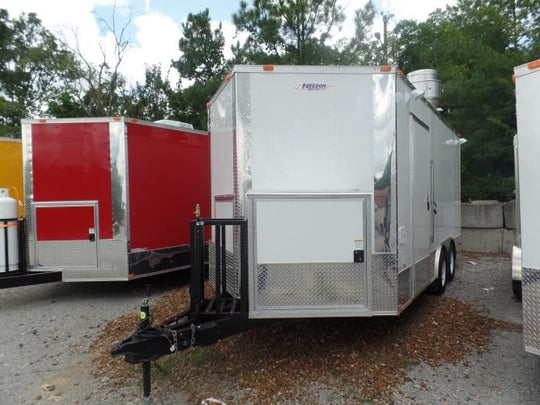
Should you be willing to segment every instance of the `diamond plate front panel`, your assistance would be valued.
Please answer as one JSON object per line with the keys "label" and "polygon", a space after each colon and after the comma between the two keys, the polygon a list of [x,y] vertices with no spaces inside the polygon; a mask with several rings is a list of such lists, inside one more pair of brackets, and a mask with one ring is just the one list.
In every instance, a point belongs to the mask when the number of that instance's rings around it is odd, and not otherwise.
{"label": "diamond plate front panel", "polygon": [[88,267],[90,266],[97,267],[97,245],[95,242],[81,241],[41,241],[36,243],[36,248],[37,266],[44,267]]}
{"label": "diamond plate front panel", "polygon": [[396,312],[397,308],[398,285],[397,274],[397,254],[391,253],[386,254],[374,254],[371,256],[372,260],[372,312]]}
{"label": "diamond plate front panel", "polygon": [[398,274],[398,305],[399,305],[398,309],[400,310],[406,306],[410,302],[412,298],[411,293],[411,268],[407,268],[407,269],[403,271]]}
{"label": "diamond plate front panel", "polygon": [[281,264],[261,264],[257,265],[255,300],[255,310],[282,308],[298,309],[302,308],[335,305],[343,306],[358,305],[367,305],[367,290],[365,266],[360,263],[298,263],[290,264],[285,263]]}
{"label": "diamond plate front panel", "polygon": [[62,269],[63,275],[63,281],[127,281],[129,278],[129,272],[127,248],[127,242],[120,240],[106,240],[95,242],[96,246],[93,251],[95,263],[96,247],[98,252],[97,263],[92,266],[85,265],[84,262],[87,258],[78,255],[81,251],[80,246],[81,242],[41,242],[37,244],[39,250],[46,247],[50,249],[47,254],[41,253],[39,266],[33,265],[30,271],[41,271],[47,269]]}
{"label": "diamond plate front panel", "polygon": [[425,290],[435,277],[434,268],[434,263],[435,259],[436,251],[433,251],[429,256],[425,258],[415,265],[415,272],[414,297],[418,296],[421,292]]}
{"label": "diamond plate front panel", "polygon": [[523,268],[522,289],[523,315],[523,332],[525,349],[526,351],[540,355],[540,269]]}

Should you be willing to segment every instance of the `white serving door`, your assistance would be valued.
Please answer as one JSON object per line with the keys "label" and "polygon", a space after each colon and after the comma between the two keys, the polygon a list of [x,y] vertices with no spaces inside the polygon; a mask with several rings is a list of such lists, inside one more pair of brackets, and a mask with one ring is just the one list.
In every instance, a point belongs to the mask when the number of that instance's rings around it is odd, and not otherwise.
{"label": "white serving door", "polygon": [[367,313],[369,295],[367,267],[369,246],[366,228],[366,215],[369,199],[364,195],[318,195],[314,194],[294,195],[251,195],[254,223],[252,246],[253,248],[251,317],[336,316],[340,314],[358,315]]}
{"label": "white serving door", "polygon": [[430,254],[431,246],[434,236],[434,220],[433,215],[434,211],[433,200],[433,179],[432,175],[433,171],[433,167],[431,157],[431,140],[429,130],[426,124],[411,113],[412,147],[411,161],[412,197],[413,241],[413,262],[417,263],[426,257]]}

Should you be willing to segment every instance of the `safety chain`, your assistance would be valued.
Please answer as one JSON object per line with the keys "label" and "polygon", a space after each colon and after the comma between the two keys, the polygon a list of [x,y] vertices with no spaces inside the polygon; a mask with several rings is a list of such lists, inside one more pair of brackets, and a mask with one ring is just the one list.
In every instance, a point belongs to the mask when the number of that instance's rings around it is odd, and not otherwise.
{"label": "safety chain", "polygon": [[191,329],[191,346],[192,348],[195,344],[195,326],[193,322],[190,327]]}

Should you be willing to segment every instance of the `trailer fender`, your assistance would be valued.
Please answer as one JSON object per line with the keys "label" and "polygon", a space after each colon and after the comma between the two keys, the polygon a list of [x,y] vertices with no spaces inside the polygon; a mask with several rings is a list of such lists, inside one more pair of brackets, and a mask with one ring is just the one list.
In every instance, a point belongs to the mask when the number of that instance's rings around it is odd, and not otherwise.
{"label": "trailer fender", "polygon": [[437,250],[435,254],[434,265],[434,273],[437,275],[435,280],[433,282],[428,288],[428,292],[438,295],[440,295],[444,293],[448,279],[447,277],[448,271],[448,255],[447,250],[445,246],[440,246]]}

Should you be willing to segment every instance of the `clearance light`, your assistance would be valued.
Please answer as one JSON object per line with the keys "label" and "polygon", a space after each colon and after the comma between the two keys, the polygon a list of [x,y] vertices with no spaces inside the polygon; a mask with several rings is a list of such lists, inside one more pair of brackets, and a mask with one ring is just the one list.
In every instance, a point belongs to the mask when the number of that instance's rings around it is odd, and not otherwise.
{"label": "clearance light", "polygon": [[537,69],[535,68],[540,68],[540,59],[533,61],[529,63],[527,65],[530,70]]}
{"label": "clearance light", "polygon": [[211,106],[211,102],[210,101],[206,103],[206,109],[209,109]]}
{"label": "clearance light", "polygon": [[130,121],[134,123],[138,122],[139,120],[136,118],[131,118],[131,120]]}
{"label": "clearance light", "polygon": [[230,81],[231,77],[232,77],[231,74],[226,74],[225,79],[225,81]]}
{"label": "clearance light", "polygon": [[42,123],[48,122],[47,121],[47,119],[43,118],[38,119],[38,121]]}
{"label": "clearance light", "polygon": [[516,79],[516,78],[515,74],[512,74],[512,82],[515,83]]}
{"label": "clearance light", "polygon": [[380,69],[381,72],[390,72],[392,69],[392,67],[390,66],[381,66]]}
{"label": "clearance light", "polygon": [[263,65],[263,68],[262,66],[263,71],[265,71],[269,72],[274,71],[274,66],[272,65]]}
{"label": "clearance light", "polygon": [[404,72],[402,70],[398,70],[398,72],[397,72],[399,77],[404,77]]}
{"label": "clearance light", "polygon": [[114,119],[113,120],[117,121],[121,121],[122,118],[117,116],[112,118]]}

